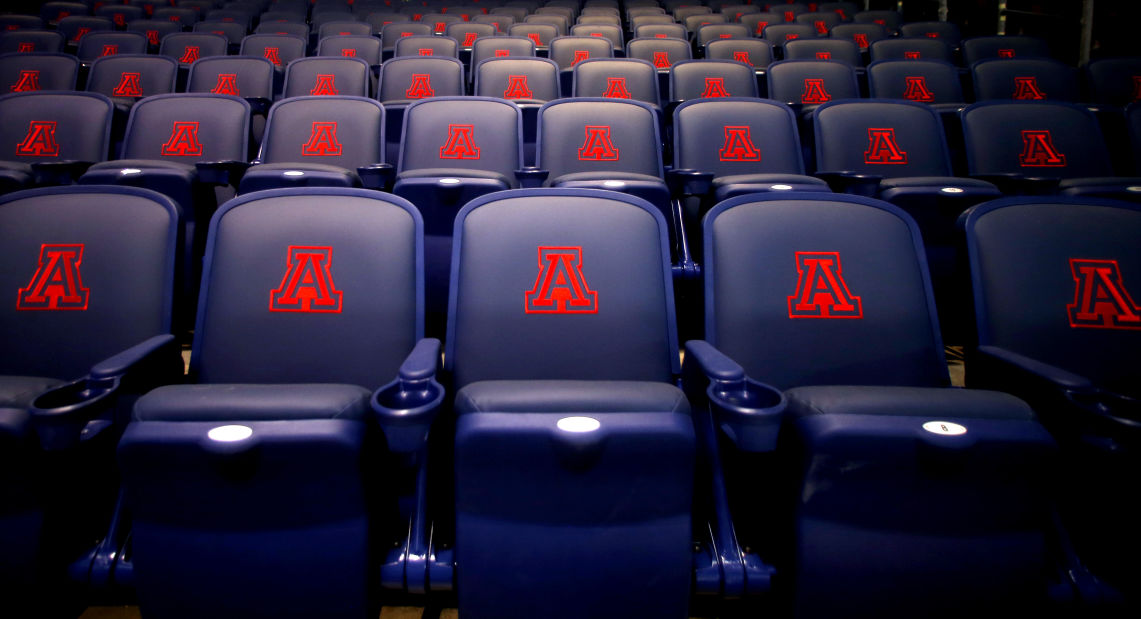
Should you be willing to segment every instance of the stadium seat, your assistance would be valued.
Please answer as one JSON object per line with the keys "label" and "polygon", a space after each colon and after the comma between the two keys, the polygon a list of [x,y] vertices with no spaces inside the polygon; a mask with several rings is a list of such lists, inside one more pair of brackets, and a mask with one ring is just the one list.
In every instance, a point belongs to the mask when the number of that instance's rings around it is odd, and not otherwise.
{"label": "stadium seat", "polygon": [[40,52],[12,53],[0,55],[0,93],[25,92],[41,90],[75,90],[80,61],[74,56],[69,54]]}
{"label": "stadium seat", "polygon": [[963,40],[961,44],[964,64],[968,67],[979,61],[1000,58],[1028,58],[1037,57],[1050,58],[1051,54],[1047,42],[1039,38],[1027,36],[1009,35],[1001,36],[987,36],[975,37]]}
{"label": "stadium seat", "polygon": [[369,97],[370,91],[371,68],[364,59],[347,57],[324,57],[318,56],[299,58],[290,62],[286,69],[282,97],[286,98],[296,96],[312,95],[317,96],[346,95]]}
{"label": "stadium seat", "polygon": [[588,59],[575,64],[573,71],[573,87],[570,95],[577,98],[588,97],[601,97],[630,100],[644,102],[656,108],[660,106],[656,68],[646,61],[629,58],[621,59]]}
{"label": "stadium seat", "polygon": [[769,98],[807,108],[834,100],[859,98],[860,93],[854,67],[846,64],[819,60],[786,60],[770,64],[767,73],[768,94]]}
{"label": "stadium seat", "polygon": [[921,37],[903,37],[892,39],[885,39],[872,43],[870,47],[870,60],[873,62],[881,60],[939,60],[947,62],[954,62],[953,50],[944,39]]}
{"label": "stadium seat", "polygon": [[48,53],[59,53],[64,52],[64,39],[62,35],[53,31],[25,30],[17,30],[0,32],[0,54],[41,52]]}
{"label": "stadium seat", "polygon": [[191,64],[202,58],[227,55],[229,43],[225,36],[202,32],[183,32],[168,35],[162,39],[158,54],[173,58],[179,62],[181,69],[188,71]]}
{"label": "stadium seat", "polygon": [[1085,66],[1086,83],[1088,84],[1091,100],[1096,103],[1124,106],[1137,101],[1141,101],[1141,58],[1106,58],[1092,61]]}
{"label": "stadium seat", "polygon": [[394,57],[383,64],[379,78],[377,99],[385,106],[386,127],[385,162],[398,160],[404,109],[414,101],[439,96],[461,96],[465,94],[464,66],[455,56],[412,56]]}
{"label": "stadium seat", "polygon": [[400,38],[394,43],[393,57],[424,56],[459,57],[459,44],[456,39],[441,35],[414,35]]}
{"label": "stadium seat", "polygon": [[946,21],[932,21],[928,22],[916,22],[906,23],[900,26],[900,32],[903,37],[923,37],[942,40],[953,49],[959,48],[962,40],[959,28],[954,22]]}
{"label": "stadium seat", "polygon": [[671,104],[698,98],[741,97],[758,97],[755,74],[752,68],[740,62],[731,60],[712,60],[706,59],[676,62],[670,70],[670,83],[669,100]]}
{"label": "stadium seat", "polygon": [[787,60],[828,60],[845,63],[858,68],[864,66],[860,50],[854,42],[846,39],[820,38],[799,38],[787,41],[782,45],[783,51],[783,58]]}
{"label": "stadium seat", "polygon": [[524,161],[526,165],[534,165],[537,140],[537,121],[538,111],[546,102],[561,98],[558,68],[552,60],[546,58],[524,57],[492,57],[477,63],[474,78],[474,94],[478,97],[494,97],[513,101],[522,112],[523,128]]}
{"label": "stadium seat", "polygon": [[573,82],[574,68],[579,62],[593,58],[611,58],[615,55],[609,40],[587,36],[561,36],[553,39],[549,42],[548,57],[560,67],[560,87],[563,92],[573,92]]}
{"label": "stadium seat", "polygon": [[1023,101],[1041,100],[1074,102],[1080,99],[1077,69],[1063,63],[1047,58],[986,59],[970,66],[975,92],[975,101],[981,101],[1005,99]]}
{"label": "stadium seat", "polygon": [[110,100],[100,94],[60,91],[11,92],[0,97],[0,111],[4,120],[0,125],[0,132],[7,147],[0,162],[0,194],[36,185],[70,185],[92,163],[105,160],[109,152],[113,105]]}
{"label": "stadium seat", "polygon": [[141,32],[147,37],[149,51],[156,52],[159,48],[162,38],[173,33],[181,32],[182,28],[179,24],[172,22],[147,19],[135,20],[127,23],[126,31]]}

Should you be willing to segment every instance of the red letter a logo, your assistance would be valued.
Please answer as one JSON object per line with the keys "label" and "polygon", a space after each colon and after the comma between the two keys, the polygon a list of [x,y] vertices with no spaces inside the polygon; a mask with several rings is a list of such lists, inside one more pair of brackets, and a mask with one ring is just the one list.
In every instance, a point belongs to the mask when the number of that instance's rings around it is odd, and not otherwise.
{"label": "red letter a logo", "polygon": [[494,50],[494,57],[510,57],[510,50],[506,49],[498,49]]}
{"label": "red letter a logo", "polygon": [[504,99],[528,99],[532,98],[533,94],[529,87],[526,75],[510,75],[508,78],[508,84],[503,96]]}
{"label": "red letter a logo", "polygon": [[733,59],[736,61],[751,65],[748,51],[734,51],[733,54]]}
{"label": "red letter a logo", "polygon": [[199,59],[200,55],[200,46],[187,46],[179,59],[179,63],[190,64]]}
{"label": "red letter a logo", "polygon": [[34,43],[30,42],[20,42],[18,44],[17,51],[20,53],[27,53],[34,52],[35,47]]}
{"label": "red letter a logo", "polygon": [[302,156],[340,156],[342,152],[342,146],[337,137],[337,122],[314,122],[312,126],[311,135],[307,143],[302,146]]}
{"label": "red letter a logo", "polygon": [[921,51],[904,51],[904,59],[921,59]]}
{"label": "red letter a logo", "polygon": [[214,94],[219,94],[239,96],[239,89],[237,81],[237,74],[219,74],[216,86],[210,92]]}
{"label": "red letter a logo", "polygon": [[1002,58],[1015,58],[1015,53],[1014,49],[997,49],[997,57]]}
{"label": "red letter a logo", "polygon": [[25,138],[17,147],[16,155],[32,156],[59,157],[59,145],[55,139],[56,121],[30,121],[28,132]]}
{"label": "red letter a logo", "polygon": [[106,56],[117,55],[119,46],[111,44],[104,44],[102,51],[101,56]]}
{"label": "red letter a logo", "polygon": [[868,148],[864,153],[864,159],[866,164],[907,164],[907,155],[899,146],[895,137],[893,128],[868,128],[869,144]]}
{"label": "red letter a logo", "polygon": [[816,29],[819,36],[827,36],[829,32],[826,24],[824,20],[817,20],[813,23]]}
{"label": "red letter a logo", "polygon": [[718,98],[731,96],[726,89],[724,83],[724,78],[718,77],[705,77],[705,88],[703,92],[700,96],[703,98]]}
{"label": "red letter a logo", "polygon": [[1065,155],[1059,152],[1053,144],[1050,130],[1022,130],[1022,137],[1024,145],[1023,151],[1019,156],[1019,162],[1021,167],[1064,167],[1066,163]]}
{"label": "red letter a logo", "polygon": [[804,91],[801,98],[801,102],[807,104],[820,104],[830,101],[831,97],[824,87],[824,79],[805,78],[804,83]]}
{"label": "red letter a logo", "polygon": [[143,93],[140,82],[140,73],[134,72],[125,72],[121,74],[120,82],[113,90],[113,95],[123,97],[142,97]]}
{"label": "red letter a logo", "polygon": [[590,55],[588,50],[574,50],[573,58],[572,62],[572,66],[576,65],[578,62],[589,59]]}
{"label": "red letter a logo", "polygon": [[668,53],[664,51],[655,51],[652,56],[654,66],[658,68],[668,68],[672,66],[668,57]]}
{"label": "red letter a logo", "polygon": [[1075,286],[1074,303],[1067,306],[1070,326],[1076,328],[1141,329],[1141,308],[1134,302],[1123,284],[1118,263],[1114,260],[1095,260],[1069,259]]}
{"label": "red letter a logo", "polygon": [[84,248],[84,244],[60,245],[43,244],[41,248],[37,269],[27,287],[18,290],[17,310],[84,310],[88,309],[89,289],[84,287],[81,280],[80,267]]}
{"label": "red letter a logo", "polygon": [[609,98],[617,98],[630,99],[632,96],[627,89],[624,77],[611,77],[607,79],[607,86],[605,91],[602,96]]}
{"label": "red letter a logo", "polygon": [[534,287],[525,294],[525,313],[552,313],[557,314],[598,313],[597,292],[589,290],[582,273],[582,251],[581,247],[538,247],[539,272]]}
{"label": "red letter a logo", "polygon": [[440,148],[440,159],[467,159],[478,160],[480,156],[480,148],[474,144],[474,126],[469,124],[463,125],[450,123],[448,137],[445,145]]}
{"label": "red letter a logo", "polygon": [[290,246],[288,250],[288,269],[279,287],[271,292],[269,312],[341,313],[342,309],[342,292],[336,289],[330,272],[332,247]]}
{"label": "red letter a logo", "polygon": [[921,102],[933,102],[935,99],[934,94],[927,88],[925,76],[905,76],[906,88],[902,98],[909,100]]}
{"label": "red letter a logo", "polygon": [[788,297],[789,319],[804,318],[862,318],[862,299],[851,294],[842,276],[838,252],[796,252],[796,263],[799,276],[796,294]]}
{"label": "red letter a logo", "polygon": [[430,83],[430,74],[413,74],[411,83],[405,94],[408,99],[416,99],[433,97],[434,93]]}
{"label": "red letter a logo", "polygon": [[540,38],[539,33],[528,33],[526,36],[531,39],[533,43],[537,46],[542,46],[543,44]]}
{"label": "red letter a logo", "polygon": [[282,63],[279,56],[279,47],[265,47],[264,50],[264,57],[271,61],[275,66],[281,66]]}
{"label": "red letter a logo", "polygon": [[202,156],[203,148],[198,139],[199,122],[174,121],[171,135],[167,142],[162,145],[161,156]]}
{"label": "red letter a logo", "polygon": [[310,95],[331,96],[339,94],[335,86],[335,74],[318,74],[316,77],[315,87],[310,91]]}
{"label": "red letter a logo", "polygon": [[861,50],[866,50],[869,46],[868,38],[866,33],[854,33],[853,39],[857,45]]}
{"label": "red letter a logo", "polygon": [[154,46],[158,46],[160,43],[159,34],[158,30],[152,29],[150,30],[146,30],[145,33],[149,45]]}
{"label": "red letter a logo", "polygon": [[21,70],[20,75],[16,83],[10,87],[12,92],[24,92],[40,90],[39,79],[40,72],[37,70]]}
{"label": "red letter a logo", "polygon": [[464,47],[471,47],[478,36],[478,33],[474,32],[466,32],[463,42],[460,44]]}
{"label": "red letter a logo", "polygon": [[579,161],[619,161],[619,151],[611,141],[611,126],[596,126],[586,125],[585,130],[585,138],[583,146],[579,150]]}
{"label": "red letter a logo", "polygon": [[354,48],[343,48],[341,51],[341,57],[357,57],[357,50]]}
{"label": "red letter a logo", "polygon": [[1039,89],[1036,81],[1036,77],[1015,77],[1015,91],[1012,98],[1016,100],[1042,100],[1047,98],[1045,94]]}
{"label": "red letter a logo", "polygon": [[1133,88],[1131,97],[1131,101],[1141,101],[1141,76],[1132,76]]}
{"label": "red letter a logo", "polygon": [[719,160],[724,161],[736,161],[740,162],[751,161],[756,162],[761,160],[761,152],[751,143],[751,128],[747,126],[724,126],[725,143],[719,153]]}

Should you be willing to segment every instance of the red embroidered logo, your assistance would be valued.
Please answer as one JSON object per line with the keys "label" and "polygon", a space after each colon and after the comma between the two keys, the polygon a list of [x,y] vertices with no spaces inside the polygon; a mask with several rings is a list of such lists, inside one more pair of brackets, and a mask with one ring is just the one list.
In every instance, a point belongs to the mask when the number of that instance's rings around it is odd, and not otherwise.
{"label": "red embroidered logo", "polygon": [[192,46],[188,45],[179,59],[179,63],[190,64],[199,59],[200,55],[200,46]]}
{"label": "red embroidered logo", "polygon": [[608,98],[619,98],[628,99],[632,97],[626,86],[625,77],[611,77],[607,79],[607,86],[605,91],[602,96]]}
{"label": "red embroidered logo", "polygon": [[574,50],[572,64],[572,66],[576,65],[578,62],[589,59],[590,55],[588,50]]}
{"label": "red embroidered logo", "polygon": [[788,297],[789,319],[811,318],[862,319],[862,302],[860,297],[852,295],[842,275],[842,271],[838,252],[796,252],[795,258],[799,278],[795,294]]}
{"label": "red embroidered logo", "polygon": [[342,152],[342,146],[337,137],[337,122],[321,122],[312,122],[311,135],[307,143],[302,146],[302,156],[340,156]]}
{"label": "red embroidered logo", "polygon": [[861,50],[867,49],[869,45],[868,39],[866,33],[854,33],[853,39]]}
{"label": "red embroidered logo", "polygon": [[879,25],[887,27],[886,26],[886,20],[884,19],[874,19],[873,22]]}
{"label": "red embroidered logo", "polygon": [[665,34],[663,33],[659,33],[654,35],[654,38],[659,38],[664,39],[669,37]]}
{"label": "red embroidered logo", "polygon": [[755,162],[761,161],[761,152],[753,144],[751,140],[751,128],[747,126],[724,126],[725,143],[718,153],[720,161]]}
{"label": "red embroidered logo", "polygon": [[1014,49],[997,49],[997,57],[1002,58],[1015,58],[1015,53]]}
{"label": "red embroidered logo", "polygon": [[411,36],[414,34],[411,32],[401,32],[400,35],[401,38]]}
{"label": "red embroidered logo", "polygon": [[332,96],[340,94],[335,86],[335,74],[317,74],[314,88],[310,90],[310,95],[319,96]]}
{"label": "red embroidered logo", "polygon": [[34,43],[30,42],[19,42],[17,51],[21,53],[27,53],[34,52]]}
{"label": "red embroidered logo", "polygon": [[281,66],[282,63],[279,56],[279,47],[265,47],[263,53],[264,57],[272,62],[275,66]]}
{"label": "red embroidered logo", "polygon": [[441,22],[443,21],[434,23],[434,32],[438,34],[442,34],[446,31],[447,23],[448,22]]}
{"label": "red embroidered logo", "polygon": [[724,78],[718,77],[705,77],[705,88],[703,92],[700,96],[704,98],[714,98],[727,97],[731,96],[725,87]]}
{"label": "red embroidered logo", "polygon": [[497,49],[493,51],[495,57],[506,57],[510,56],[510,50],[506,49]]}
{"label": "red embroidered logo", "polygon": [[758,21],[756,25],[755,35],[760,38],[763,34],[764,29],[768,26],[768,22]]}
{"label": "red embroidered logo", "polygon": [[342,48],[341,51],[341,57],[357,57],[357,50],[354,48]]}
{"label": "red embroidered logo", "polygon": [[939,38],[939,33],[935,32],[928,32],[924,34],[926,35],[925,36],[929,38]]}
{"label": "red embroidered logo", "polygon": [[668,53],[664,51],[654,51],[652,57],[654,66],[658,68],[668,68],[672,66],[668,56]]}
{"label": "red embroidered logo", "polygon": [[26,156],[58,157],[60,153],[58,143],[55,138],[57,121],[30,121],[27,135],[21,143],[17,145],[16,154]]}
{"label": "red embroidered logo", "polygon": [[816,54],[816,59],[821,60],[832,60],[832,55],[830,51],[817,51]]}
{"label": "red embroidered logo", "polygon": [[237,81],[237,74],[219,74],[216,86],[210,92],[214,94],[219,94],[239,96],[239,89]]}
{"label": "red embroidered logo", "polygon": [[478,36],[478,32],[469,32],[465,34],[465,37],[462,43],[462,46],[467,47],[471,47]]}
{"label": "red embroidered logo", "polygon": [[161,156],[202,156],[203,148],[198,139],[199,122],[174,121],[171,135],[167,142],[162,145]]}
{"label": "red embroidered logo", "polygon": [[584,313],[593,314],[598,312],[597,292],[590,290],[582,273],[582,247],[545,247],[539,246],[538,251],[538,260],[539,272],[533,289],[525,293],[525,313],[571,314],[576,313]]}
{"label": "red embroidered logo", "polygon": [[1015,77],[1015,91],[1012,98],[1016,100],[1042,100],[1047,98],[1045,94],[1038,87],[1036,77]]}
{"label": "red embroidered logo", "polygon": [[785,37],[785,41],[795,40],[799,38],[799,34],[797,33],[787,33]]}
{"label": "red embroidered logo", "polygon": [[440,149],[440,159],[469,159],[476,160],[480,159],[480,148],[475,144],[474,135],[474,126],[470,124],[450,124],[448,128],[448,137],[446,142]]}
{"label": "red embroidered logo", "polygon": [[804,81],[804,91],[801,97],[801,102],[807,104],[820,104],[830,101],[831,97],[824,87],[824,80],[817,78],[806,78]]}
{"label": "red embroidered logo", "polygon": [[584,143],[578,152],[579,161],[619,161],[619,150],[613,143],[611,139],[611,127],[586,125]]}
{"label": "red embroidered logo", "polygon": [[847,21],[847,17],[845,12],[843,8],[836,8],[835,11],[840,17],[842,20]]}
{"label": "red embroidered logo", "polygon": [[749,58],[749,51],[733,51],[733,59],[736,61],[745,63],[751,65],[751,61]]}
{"label": "red embroidered logo", "polygon": [[795,12],[791,11],[784,11],[784,17],[786,22],[795,22]]}
{"label": "red embroidered logo", "polygon": [[408,99],[416,99],[434,97],[434,91],[431,87],[430,80],[430,74],[412,74],[410,85],[405,94]]}
{"label": "red embroidered logo", "polygon": [[827,36],[829,31],[825,21],[821,20],[818,20],[813,22],[818,34],[821,36]]}
{"label": "red embroidered logo", "polygon": [[434,54],[434,50],[431,48],[419,48],[417,53],[421,56],[431,56]]}
{"label": "red embroidered logo", "polygon": [[121,76],[119,83],[113,90],[113,95],[123,97],[142,97],[143,93],[140,81],[141,74],[137,72],[123,72]]}
{"label": "red embroidered logo", "polygon": [[79,43],[82,38],[87,34],[91,32],[91,27],[81,27],[77,29],[76,34],[74,41],[75,43]]}
{"label": "red embroidered logo", "polygon": [[1141,308],[1133,300],[1123,284],[1119,266],[1116,260],[1069,259],[1070,265],[1075,284],[1074,302],[1067,306],[1070,327],[1076,328],[1130,329],[1135,330],[1141,329]]}
{"label": "red embroidered logo", "polygon": [[1052,136],[1050,130],[1022,130],[1023,150],[1019,157],[1019,164],[1023,167],[1066,167],[1066,157],[1056,149],[1052,141]]}
{"label": "red embroidered logo", "polygon": [[544,43],[539,40],[539,32],[527,32],[527,38],[531,40],[535,45],[541,45]]}
{"label": "red embroidered logo", "polygon": [[342,292],[336,289],[330,271],[332,252],[332,247],[290,246],[288,250],[287,271],[279,287],[271,292],[269,312],[341,313],[342,309]]}
{"label": "red embroidered logo", "polygon": [[21,70],[20,75],[16,83],[9,88],[14,92],[23,92],[40,90],[39,79],[40,71],[36,70]]}
{"label": "red embroidered logo", "polygon": [[113,15],[112,20],[115,25],[123,28],[126,24],[126,16],[124,13],[118,12]]}
{"label": "red embroidered logo", "polygon": [[152,46],[159,46],[159,34],[158,30],[146,30],[145,32],[148,43]]}
{"label": "red embroidered logo", "polygon": [[868,148],[864,153],[864,161],[868,164],[907,164],[907,154],[899,146],[895,137],[893,128],[868,128],[869,143]]}
{"label": "red embroidered logo", "polygon": [[119,47],[118,45],[110,44],[105,44],[100,55],[101,56],[106,56],[117,55]]}
{"label": "red embroidered logo", "polygon": [[509,75],[507,86],[503,94],[503,99],[529,99],[534,96],[528,85],[528,77],[525,75]]}
{"label": "red embroidered logo", "polygon": [[905,76],[906,88],[902,98],[909,100],[921,102],[933,102],[935,98],[934,94],[927,88],[925,76]]}
{"label": "red embroidered logo", "polygon": [[733,35],[728,33],[722,33],[724,34],[719,34],[719,38],[722,39],[729,39],[733,38]]}
{"label": "red embroidered logo", "polygon": [[42,244],[37,269],[27,287],[18,289],[17,310],[74,310],[83,311],[88,309],[89,289],[83,286],[80,269],[85,244]]}

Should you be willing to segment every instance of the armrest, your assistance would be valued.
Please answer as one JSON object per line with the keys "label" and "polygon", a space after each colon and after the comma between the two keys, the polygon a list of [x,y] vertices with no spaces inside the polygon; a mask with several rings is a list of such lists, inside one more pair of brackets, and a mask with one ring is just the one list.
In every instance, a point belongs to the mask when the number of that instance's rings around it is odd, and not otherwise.
{"label": "armrest", "polygon": [[181,373],[182,361],[174,335],[166,334],[152,337],[93,366],[86,377],[49,390],[36,398],[31,408],[32,422],[44,449],[49,450],[67,449],[82,441],[89,441],[115,425],[114,410],[118,394],[125,391],[141,393],[158,384],[174,380]]}
{"label": "armrest", "polygon": [[853,171],[829,171],[827,172],[817,172],[815,176],[825,181],[834,192],[852,194],[873,197],[877,194],[882,176],[858,173]]}
{"label": "armrest", "polygon": [[411,454],[426,447],[428,433],[444,396],[444,390],[435,378],[440,356],[440,340],[433,338],[426,338],[419,341],[400,367],[398,378],[378,389],[370,401],[380,426],[386,435],[390,449],[396,453]]}
{"label": "armrest", "polygon": [[195,164],[198,174],[199,180],[205,183],[222,186],[229,185],[236,187],[239,183],[242,176],[250,164],[242,161],[210,161],[208,162],[199,162]]}
{"label": "armrest", "polygon": [[65,185],[75,183],[94,162],[70,160],[49,161],[35,162],[30,164],[34,172],[36,183],[42,185]]}
{"label": "armrest", "polygon": [[392,164],[384,163],[376,163],[358,167],[357,172],[365,188],[387,191],[391,188],[395,174],[395,169]]}
{"label": "armrest", "polygon": [[526,167],[515,171],[516,178],[521,188],[533,188],[540,187],[544,181],[549,177],[549,170],[540,169],[535,167]]}
{"label": "armrest", "polygon": [[1037,177],[1027,176],[1017,173],[988,173],[986,174],[973,174],[969,177],[993,183],[1003,193],[1009,195],[1042,195],[1054,193],[1062,179],[1053,177]]}
{"label": "armrest", "polygon": [[712,187],[713,173],[692,169],[671,169],[666,172],[666,181],[672,195],[676,197],[699,197],[708,195]]}
{"label": "armrest", "polygon": [[748,378],[740,365],[703,340],[694,340],[686,343],[686,364],[694,363],[709,382],[706,393],[711,411],[717,424],[740,450],[756,453],[776,450],[776,440],[787,403],[782,393],[775,388]]}
{"label": "armrest", "polygon": [[258,114],[263,115],[267,114],[269,109],[273,103],[271,99],[260,97],[245,97],[251,108],[251,114]]}
{"label": "armrest", "polygon": [[1058,386],[1067,391],[1073,391],[1092,392],[1095,388],[1089,379],[1057,367],[1000,347],[992,346],[979,346],[976,352],[984,363],[987,358],[1027,376]]}

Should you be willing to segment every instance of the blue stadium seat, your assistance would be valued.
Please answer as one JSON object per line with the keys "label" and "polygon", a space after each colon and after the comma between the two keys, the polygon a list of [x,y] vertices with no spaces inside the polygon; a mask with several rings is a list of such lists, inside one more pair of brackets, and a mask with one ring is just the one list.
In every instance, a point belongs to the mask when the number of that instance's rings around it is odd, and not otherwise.
{"label": "blue stadium seat", "polygon": [[0,54],[16,53],[43,52],[59,53],[64,51],[64,39],[62,35],[55,31],[25,30],[20,30],[0,32]]}
{"label": "blue stadium seat", "polygon": [[1123,106],[1141,100],[1141,59],[1134,57],[1105,58],[1089,62],[1085,68],[1086,81],[1089,87],[1091,101],[1097,103]]}
{"label": "blue stadium seat", "polygon": [[282,94],[283,98],[308,95],[319,96],[348,95],[368,97],[370,93],[371,70],[368,62],[361,58],[315,56],[299,58],[289,63],[286,69]]}
{"label": "blue stadium seat", "polygon": [[831,30],[830,34],[832,38],[852,40],[863,53],[867,53],[871,45],[877,41],[891,37],[886,28],[873,22],[874,23],[846,23],[838,25]]}
{"label": "blue stadium seat", "polygon": [[455,56],[426,56],[413,55],[391,58],[382,64],[378,85],[377,98],[384,106],[387,119],[385,153],[386,161],[394,161],[398,159],[403,123],[403,113],[407,106],[418,100],[439,96],[461,96],[466,94],[463,64]]}
{"label": "blue stadium seat", "polygon": [[923,37],[941,40],[953,49],[959,48],[962,40],[959,28],[953,21],[928,21],[926,22],[912,22],[903,24],[900,28],[901,36],[906,37]]}
{"label": "blue stadium seat", "polygon": [[144,35],[137,32],[120,32],[107,30],[92,32],[84,36],[79,42],[76,55],[81,61],[89,63],[98,57],[119,54],[143,54],[147,53],[148,44]]}
{"label": "blue stadium seat", "polygon": [[[762,12],[758,13],[752,13],[743,15],[740,21],[741,24],[746,26],[752,36],[760,38],[764,36],[764,31],[771,26],[786,25],[782,14],[770,12]],[[801,27],[797,32],[808,32]]]}
{"label": "blue stadium seat", "polygon": [[15,92],[0,96],[0,115],[5,119],[0,125],[0,135],[7,150],[0,154],[0,194],[36,185],[70,185],[92,163],[105,160],[109,153],[112,118],[114,106],[110,100],[99,94],[58,91],[33,91],[29,92]]}
{"label": "blue stadium seat", "polygon": [[941,106],[955,106],[955,110],[965,107],[963,94],[958,69],[948,61],[919,59],[917,60],[880,60],[872,63],[867,69],[870,96],[874,98],[891,99],[902,99],[930,104],[937,109],[945,109]]}
{"label": "blue stadium seat", "polygon": [[332,56],[360,58],[366,61],[373,67],[378,67],[382,61],[381,42],[379,38],[371,35],[364,36],[357,35],[342,36],[338,35],[324,38],[319,41],[316,56]]}
{"label": "blue stadium seat", "polygon": [[608,59],[614,56],[613,50],[609,41],[604,39],[586,36],[560,36],[549,41],[548,57],[556,63],[560,70],[560,88],[562,92],[573,92],[573,85],[574,67],[580,62],[591,59]]}
{"label": "blue stadium seat", "polygon": [[613,55],[620,56],[624,53],[625,45],[625,38],[621,29],[618,25],[595,24],[579,24],[572,27],[569,34],[573,36],[586,36],[594,38],[601,38],[610,42],[613,51]]}
{"label": "blue stadium seat", "polygon": [[741,24],[723,23],[725,24],[710,24],[702,26],[694,32],[694,44],[696,49],[703,49],[710,42],[715,40],[730,39],[744,39],[752,36],[747,27]]}
{"label": "blue stadium seat", "polygon": [[194,384],[156,389],[138,401],[118,452],[131,528],[131,554],[116,567],[132,575],[142,613],[171,617],[281,617],[285,616],[370,617],[379,611],[375,590],[379,551],[397,546],[405,553],[409,519],[395,513],[398,478],[392,455],[422,451],[428,425],[418,426],[444,397],[434,378],[440,342],[422,338],[422,223],[413,206],[400,198],[362,189],[302,188],[260,192],[239,197],[223,206],[212,221],[190,371]]}
{"label": "blue stadium seat", "polygon": [[633,32],[635,38],[674,38],[684,40],[688,42],[688,33],[683,25],[674,23],[667,24],[646,24],[637,26]]}
{"label": "blue stadium seat", "polygon": [[0,16],[0,31],[8,32],[18,30],[44,30],[44,20],[37,16],[7,13]]}
{"label": "blue stadium seat", "polygon": [[446,360],[456,388],[455,479],[455,556],[459,613],[468,618],[686,617],[690,588],[695,435],[687,401],[673,381],[679,369],[674,322],[666,222],[655,207],[637,198],[601,191],[545,189],[496,193],[470,202],[457,217]]}
{"label": "blue stadium seat", "polygon": [[699,98],[747,97],[753,98],[758,96],[755,73],[751,67],[740,62],[729,60],[716,60],[707,59],[676,62],[670,70],[670,83],[669,100],[671,104]]}
{"label": "blue stadium seat", "polygon": [[898,11],[892,10],[864,10],[856,13],[852,18],[854,23],[863,23],[878,24],[887,30],[890,35],[894,36],[899,30],[903,23],[903,17]]}
{"label": "blue stadium seat", "polygon": [[796,16],[796,23],[812,25],[820,37],[827,37],[833,27],[843,22],[843,20],[837,12],[818,12],[814,12],[802,13]]}
{"label": "blue stadium seat", "polygon": [[57,32],[63,36],[67,45],[74,50],[80,43],[83,37],[90,33],[100,31],[110,31],[114,29],[113,23],[108,19],[100,17],[73,15],[60,20],[57,26]]}
{"label": "blue stadium seat", "polygon": [[144,33],[148,42],[148,48],[152,53],[157,51],[160,46],[162,38],[168,35],[182,31],[182,26],[173,22],[147,19],[129,21],[125,30],[130,31]]}
{"label": "blue stadium seat", "polygon": [[158,54],[175,58],[180,64],[180,69],[189,70],[190,65],[202,58],[227,55],[229,43],[225,36],[204,32],[182,32],[167,35],[161,40]]}
{"label": "blue stadium seat", "polygon": [[382,43],[382,48],[383,58],[386,59],[393,57],[396,42],[401,38],[411,36],[428,35],[432,35],[432,28],[430,25],[417,22],[408,21],[406,22],[395,22],[383,25],[379,32]]}
{"label": "blue stadium seat", "polygon": [[554,26],[549,24],[531,23],[516,23],[508,28],[508,34],[511,36],[521,36],[526,37],[534,42],[536,49],[542,53],[546,52],[549,41],[560,35],[558,29]]}
{"label": "blue stadium seat", "polygon": [[474,96],[503,98],[511,101],[519,107],[523,115],[523,130],[524,160],[527,165],[534,165],[537,139],[538,110],[547,102],[560,98],[561,92],[558,67],[551,59],[525,56],[521,57],[492,57],[481,61],[475,66]]}
{"label": "blue stadium seat", "polygon": [[963,40],[961,44],[964,64],[968,67],[979,61],[1000,58],[1028,58],[1039,57],[1048,58],[1052,56],[1047,41],[1035,37],[1015,35],[1001,35],[975,37]]}
{"label": "blue stadium seat", "polygon": [[26,92],[42,90],[74,90],[80,64],[75,56],[69,54],[42,52],[12,53],[0,55],[0,92]]}
{"label": "blue stadium seat", "polygon": [[782,45],[783,51],[783,58],[787,60],[826,60],[844,63],[861,69],[864,63],[860,51],[855,42],[845,39],[822,38],[800,38],[787,41]]}
{"label": "blue stadium seat", "polygon": [[280,92],[283,81],[285,67],[294,60],[306,56],[307,39],[296,35],[258,34],[252,34],[242,38],[239,54],[243,56],[260,57],[268,59],[274,66],[275,72],[275,93]]}
{"label": "blue stadium seat", "polygon": [[975,92],[975,100],[980,101],[1005,99],[1023,101],[1043,100],[1073,102],[1080,100],[1078,73],[1074,67],[1049,58],[1026,58],[1000,59],[978,61],[970,66]]}
{"label": "blue stadium seat", "polygon": [[179,62],[172,58],[146,54],[118,54],[99,57],[92,62],[86,85],[86,91],[99,93],[111,98],[121,110],[126,111],[137,101],[143,97],[174,92]]}
{"label": "blue stadium seat", "polygon": [[413,35],[397,39],[393,47],[393,57],[422,56],[459,57],[459,43],[455,39],[441,35]]}
{"label": "blue stadium seat", "polygon": [[594,97],[602,97],[643,102],[656,108],[660,106],[657,71],[653,65],[646,61],[629,58],[620,59],[588,59],[575,64],[573,70],[573,84],[571,94],[575,98]]}
{"label": "blue stadium seat", "polygon": [[940,60],[948,62],[954,62],[954,55],[952,47],[943,39],[923,37],[901,37],[903,38],[885,39],[874,42],[870,47],[870,61],[875,62],[881,60]]}

